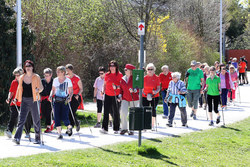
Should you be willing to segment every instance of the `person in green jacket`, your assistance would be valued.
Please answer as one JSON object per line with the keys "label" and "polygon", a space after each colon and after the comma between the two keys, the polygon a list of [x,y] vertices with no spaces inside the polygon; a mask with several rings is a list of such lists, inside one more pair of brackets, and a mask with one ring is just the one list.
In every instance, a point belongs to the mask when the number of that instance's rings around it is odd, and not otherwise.
{"label": "person in green jacket", "polygon": [[207,91],[207,95],[208,107],[209,117],[210,121],[209,126],[213,126],[214,125],[213,121],[212,112],[212,106],[214,106],[214,111],[217,115],[216,123],[218,124],[220,121],[220,115],[218,109],[218,103],[219,105],[221,91],[220,90],[220,82],[221,84],[220,76],[219,78],[216,74],[216,69],[213,65],[211,68],[210,66],[210,74],[206,81],[206,86],[205,91]]}
{"label": "person in green jacket", "polygon": [[201,94],[203,93],[202,86],[203,86],[204,78],[203,72],[201,69],[197,68],[197,62],[194,60],[192,60],[191,63],[191,68],[188,69],[186,73],[186,80],[188,93],[187,94],[188,105],[191,109],[192,107],[192,111],[190,116],[193,117],[194,120],[196,120],[196,114],[198,106],[198,102],[200,95]]}

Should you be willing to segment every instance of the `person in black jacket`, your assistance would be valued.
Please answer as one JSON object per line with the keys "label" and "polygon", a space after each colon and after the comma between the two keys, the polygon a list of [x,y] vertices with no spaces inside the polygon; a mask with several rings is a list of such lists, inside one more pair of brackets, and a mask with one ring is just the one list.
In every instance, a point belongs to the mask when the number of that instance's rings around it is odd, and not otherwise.
{"label": "person in black jacket", "polygon": [[44,77],[41,81],[44,88],[42,92],[40,93],[41,97],[41,110],[43,118],[45,118],[45,123],[47,127],[47,129],[43,132],[48,133],[52,131],[54,127],[54,123],[52,124],[51,125],[52,112],[51,103],[48,98],[50,98],[49,97],[52,87],[53,80],[52,75],[52,70],[50,68],[46,68],[45,70],[44,68]]}

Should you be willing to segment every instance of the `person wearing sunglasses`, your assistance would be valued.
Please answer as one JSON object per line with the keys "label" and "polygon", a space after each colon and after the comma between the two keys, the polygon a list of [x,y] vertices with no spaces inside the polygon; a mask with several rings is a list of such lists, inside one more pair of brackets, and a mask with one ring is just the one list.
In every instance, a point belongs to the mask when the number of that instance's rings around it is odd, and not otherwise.
{"label": "person wearing sunglasses", "polygon": [[96,78],[95,82],[93,88],[94,86],[94,96],[93,100],[96,104],[97,102],[97,122],[95,126],[93,127],[96,128],[101,128],[101,120],[103,104],[104,99],[104,95],[101,93],[103,88],[104,83],[105,69],[103,66],[100,66],[98,69],[99,75],[100,76]]}
{"label": "person wearing sunglasses", "polygon": [[187,94],[188,105],[192,110],[190,117],[194,117],[193,118],[195,121],[197,119],[196,114],[197,116],[198,102],[199,98],[202,93],[203,93],[203,89],[204,75],[202,70],[198,68],[197,69],[197,64],[195,60],[192,60],[190,66],[191,64],[191,68],[188,69],[186,73],[186,81],[188,93]]}
{"label": "person wearing sunglasses", "polygon": [[40,114],[38,110],[38,107],[40,98],[40,94],[43,90],[43,86],[41,82],[40,76],[35,73],[34,63],[30,60],[26,60],[23,69],[24,73],[20,78],[19,83],[14,101],[21,102],[21,106],[20,117],[18,122],[18,126],[14,137],[13,142],[20,145],[20,141],[22,134],[23,127],[27,118],[27,116],[30,112],[32,116],[33,124],[35,132],[35,140],[34,144],[40,144],[41,142],[40,137],[41,129],[40,118]]}
{"label": "person wearing sunglasses", "polygon": [[214,111],[217,115],[216,123],[218,124],[220,121],[220,115],[218,109],[218,105],[220,100],[221,88],[220,89],[221,83],[221,79],[216,74],[216,68],[213,66],[211,66],[209,70],[211,72],[206,80],[206,85],[205,90],[207,93],[208,110],[209,116],[210,121],[209,126],[213,126],[214,125],[213,121],[212,110],[212,106],[214,107]]}
{"label": "person wearing sunglasses", "polygon": [[73,114],[73,116],[69,111],[69,116],[70,124],[71,124],[73,128],[76,123],[76,131],[78,132],[80,129],[80,120],[77,120],[76,113],[77,110],[80,105],[83,110],[83,102],[82,95],[83,89],[82,82],[80,77],[74,73],[74,68],[72,64],[67,64],[66,67],[67,75],[66,77],[70,79],[73,85],[73,95],[70,103]]}
{"label": "person wearing sunglasses", "polygon": [[156,108],[158,104],[159,99],[160,85],[160,80],[158,76],[155,73],[156,68],[153,63],[149,63],[146,67],[147,74],[148,75],[144,76],[144,87],[142,93],[143,100],[142,98],[143,107],[144,106],[151,106],[152,108],[152,129],[154,132],[155,128],[156,114]]}
{"label": "person wearing sunglasses", "polygon": [[231,91],[232,87],[233,89],[233,84],[231,78],[231,77],[227,71],[226,70],[226,66],[224,65],[219,66],[221,67],[220,73],[217,75],[220,77],[221,81],[221,86],[220,84],[221,92],[221,104],[222,108],[226,108],[227,106],[227,99],[228,91]]}
{"label": "person wearing sunglasses", "polygon": [[138,107],[139,105],[139,92],[137,89],[133,89],[133,79],[132,72],[135,68],[135,66],[131,64],[126,64],[125,67],[124,72],[125,70],[125,75],[122,77],[120,91],[119,99],[121,99],[121,130],[120,134],[123,135],[126,133],[128,133],[128,135],[132,135],[135,133],[132,131],[128,131],[128,124],[127,120],[128,110],[129,107]]}
{"label": "person wearing sunglasses", "polygon": [[102,94],[105,94],[104,99],[104,113],[103,117],[102,128],[100,131],[101,133],[106,134],[108,133],[108,128],[109,116],[109,112],[113,118],[113,130],[115,134],[118,134],[120,127],[120,111],[119,113],[120,106],[120,102],[116,101],[118,100],[118,96],[120,93],[120,83],[123,76],[119,69],[117,61],[111,60],[108,66],[108,71],[105,75],[104,81],[104,85],[102,90]]}
{"label": "person wearing sunglasses", "polygon": [[52,77],[52,70],[49,68],[47,68],[43,70],[44,75],[44,79],[43,77],[42,82],[44,89],[40,94],[41,96],[41,111],[42,115],[45,119],[45,123],[47,127],[45,131],[43,132],[48,133],[49,133],[53,130],[54,126],[55,125],[51,124],[51,111],[52,113],[51,103],[48,98],[49,98],[50,93],[52,89],[53,78]]}

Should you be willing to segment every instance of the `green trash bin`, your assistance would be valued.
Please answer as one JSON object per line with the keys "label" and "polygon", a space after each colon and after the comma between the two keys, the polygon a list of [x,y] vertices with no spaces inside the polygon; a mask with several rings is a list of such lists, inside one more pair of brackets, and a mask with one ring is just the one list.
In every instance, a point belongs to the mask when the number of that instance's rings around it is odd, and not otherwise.
{"label": "green trash bin", "polygon": [[144,114],[144,129],[152,129],[152,107],[146,106],[144,108],[143,106]]}
{"label": "green trash bin", "polygon": [[132,107],[130,108],[129,109],[129,130],[143,130],[144,128],[144,112],[143,107]]}

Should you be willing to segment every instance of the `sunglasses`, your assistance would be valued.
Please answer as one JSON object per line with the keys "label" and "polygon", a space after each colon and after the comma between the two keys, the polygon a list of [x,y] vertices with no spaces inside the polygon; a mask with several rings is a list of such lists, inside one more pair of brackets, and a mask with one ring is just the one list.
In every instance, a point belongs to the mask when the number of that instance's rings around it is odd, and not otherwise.
{"label": "sunglasses", "polygon": [[148,69],[148,71],[153,71],[155,69]]}
{"label": "sunglasses", "polygon": [[105,73],[99,73],[99,75],[103,75]]}
{"label": "sunglasses", "polygon": [[32,65],[25,65],[25,67],[32,67]]}

